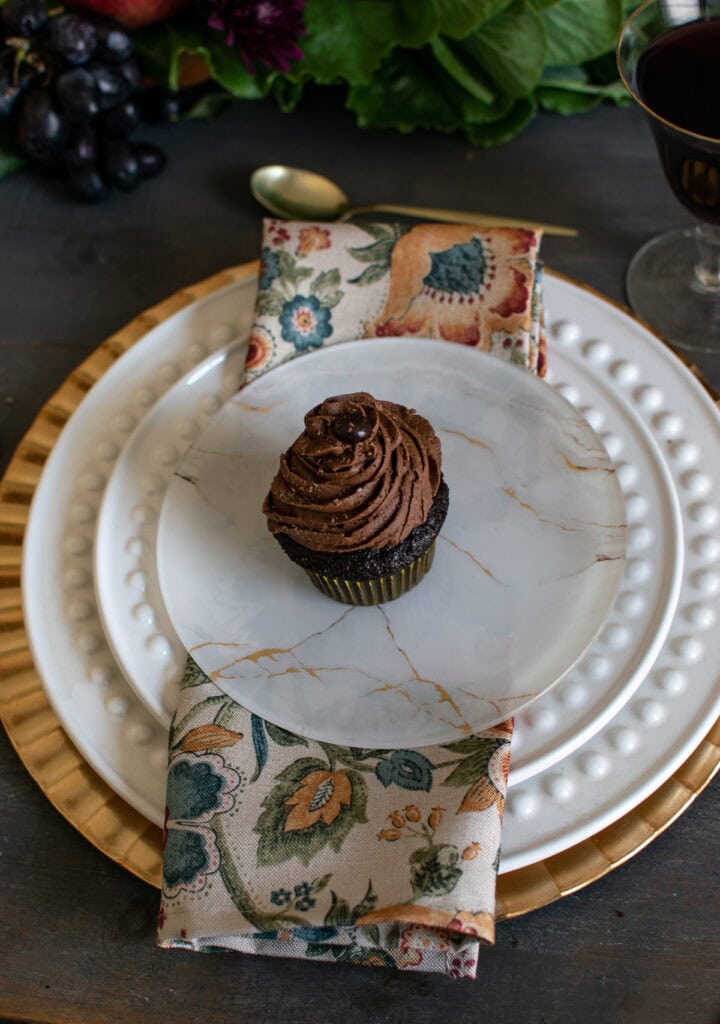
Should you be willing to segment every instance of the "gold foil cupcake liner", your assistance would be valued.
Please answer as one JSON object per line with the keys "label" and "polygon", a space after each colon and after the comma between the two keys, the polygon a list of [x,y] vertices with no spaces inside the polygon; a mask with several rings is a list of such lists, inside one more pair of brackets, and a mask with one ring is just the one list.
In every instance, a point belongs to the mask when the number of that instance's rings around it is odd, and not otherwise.
{"label": "gold foil cupcake liner", "polygon": [[307,575],[317,589],[327,596],[345,604],[368,606],[374,606],[394,600],[405,594],[418,584],[430,569],[433,561],[435,545],[434,539],[427,551],[402,569],[391,574],[372,579],[341,579],[306,570]]}

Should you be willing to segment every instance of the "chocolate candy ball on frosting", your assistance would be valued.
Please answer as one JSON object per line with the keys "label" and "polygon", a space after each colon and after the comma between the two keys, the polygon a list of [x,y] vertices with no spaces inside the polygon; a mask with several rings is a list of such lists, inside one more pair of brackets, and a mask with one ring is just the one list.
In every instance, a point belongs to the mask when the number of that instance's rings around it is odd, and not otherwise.
{"label": "chocolate candy ball on frosting", "polygon": [[349,414],[342,414],[336,417],[333,426],[333,430],[336,437],[343,442],[354,445],[368,438],[371,431],[371,422],[365,417],[364,413],[351,413]]}
{"label": "chocolate candy ball on frosting", "polygon": [[429,422],[411,409],[361,392],[327,398],[305,415],[305,430],[280,458],[280,466],[263,506],[270,532],[285,535],[308,549],[324,552],[348,552],[397,546],[417,527],[426,521],[441,480],[441,444]]}

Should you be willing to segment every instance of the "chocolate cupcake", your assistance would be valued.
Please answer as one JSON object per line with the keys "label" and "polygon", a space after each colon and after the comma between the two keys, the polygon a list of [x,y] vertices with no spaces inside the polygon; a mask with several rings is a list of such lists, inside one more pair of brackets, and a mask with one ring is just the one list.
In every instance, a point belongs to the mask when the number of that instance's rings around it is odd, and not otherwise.
{"label": "chocolate cupcake", "polygon": [[397,598],[419,583],[432,564],[435,540],[447,513],[449,493],[441,472],[441,446],[431,424],[413,410],[360,392],[328,398],[305,415],[305,430],[280,458],[280,467],[263,505],[268,527],[291,560],[303,568],[317,588],[332,598],[349,604],[374,605]]}

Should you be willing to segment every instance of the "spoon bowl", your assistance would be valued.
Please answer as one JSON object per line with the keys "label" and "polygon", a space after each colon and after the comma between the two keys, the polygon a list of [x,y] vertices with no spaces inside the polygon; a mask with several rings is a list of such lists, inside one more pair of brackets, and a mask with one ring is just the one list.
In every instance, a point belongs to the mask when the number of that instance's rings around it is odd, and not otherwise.
{"label": "spoon bowl", "polygon": [[251,176],[250,185],[252,194],[259,203],[271,212],[285,219],[332,221],[338,219],[350,206],[348,198],[338,186],[327,178],[313,172],[276,164],[257,168]]}
{"label": "spoon bowl", "polygon": [[347,196],[334,182],[314,172],[277,164],[259,167],[253,173],[250,180],[251,193],[258,203],[277,217],[290,220],[323,221],[344,221],[356,214],[377,212],[398,214],[422,219],[488,226],[505,226],[544,230],[546,234],[572,237],[578,235],[575,229],[482,213],[393,204],[351,205]]}

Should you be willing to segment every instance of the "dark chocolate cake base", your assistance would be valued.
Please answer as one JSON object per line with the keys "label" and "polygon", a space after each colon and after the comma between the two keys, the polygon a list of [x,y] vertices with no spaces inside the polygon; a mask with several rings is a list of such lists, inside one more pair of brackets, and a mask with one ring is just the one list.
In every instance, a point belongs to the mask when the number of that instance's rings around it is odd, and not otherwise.
{"label": "dark chocolate cake base", "polygon": [[273,534],[290,559],[308,572],[345,580],[366,580],[389,576],[406,568],[424,555],[430,547],[441,529],[447,514],[449,499],[449,489],[443,477],[425,522],[419,525],[397,546],[340,553],[315,551],[297,543],[284,533]]}

